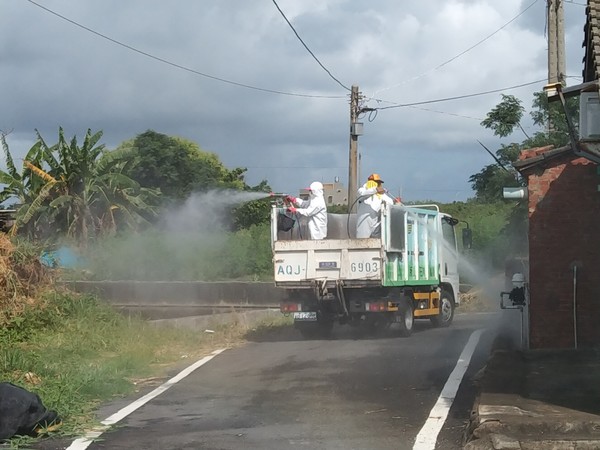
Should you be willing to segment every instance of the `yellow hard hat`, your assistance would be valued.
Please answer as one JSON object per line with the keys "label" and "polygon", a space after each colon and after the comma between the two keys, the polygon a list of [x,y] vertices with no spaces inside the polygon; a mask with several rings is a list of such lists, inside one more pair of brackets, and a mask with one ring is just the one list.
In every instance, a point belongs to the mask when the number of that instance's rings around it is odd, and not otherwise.
{"label": "yellow hard hat", "polygon": [[379,174],[374,173],[369,176],[368,180],[370,180],[378,182],[383,183],[383,179],[382,181],[381,178]]}

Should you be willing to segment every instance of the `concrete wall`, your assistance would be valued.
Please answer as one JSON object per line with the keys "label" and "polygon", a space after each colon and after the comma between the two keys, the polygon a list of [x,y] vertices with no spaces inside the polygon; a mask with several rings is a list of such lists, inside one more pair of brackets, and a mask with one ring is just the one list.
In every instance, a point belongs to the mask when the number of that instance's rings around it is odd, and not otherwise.
{"label": "concrete wall", "polygon": [[91,293],[106,301],[120,310],[130,313],[138,313],[142,316],[149,319],[164,319],[212,314],[228,311],[238,311],[250,309],[273,308],[278,308],[281,301],[287,298],[288,294],[287,290],[275,287],[273,283],[255,282],[153,282],[131,281],[80,281],[63,283],[76,292]]}
{"label": "concrete wall", "polygon": [[[553,159],[527,173],[529,194],[530,318],[530,348],[573,348],[575,344],[575,329],[577,329],[577,343],[579,348],[600,345],[600,286],[598,275],[600,264],[600,200],[598,166],[594,163],[571,153],[560,158]],[[574,312],[574,297],[577,304],[576,318]],[[577,264],[576,281],[574,268]]]}

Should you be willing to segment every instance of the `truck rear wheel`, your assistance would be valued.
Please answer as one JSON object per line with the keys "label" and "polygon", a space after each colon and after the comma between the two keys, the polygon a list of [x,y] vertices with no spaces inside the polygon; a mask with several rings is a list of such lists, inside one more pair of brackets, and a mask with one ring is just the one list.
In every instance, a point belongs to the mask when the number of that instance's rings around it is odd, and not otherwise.
{"label": "truck rear wheel", "polygon": [[454,299],[452,294],[446,289],[442,289],[440,296],[440,310],[438,315],[430,318],[432,324],[437,327],[448,327],[452,323],[454,314]]}
{"label": "truck rear wheel", "polygon": [[405,298],[399,304],[397,313],[400,330],[400,335],[403,337],[408,337],[412,334],[414,323],[414,312],[413,308],[412,303],[409,299]]}

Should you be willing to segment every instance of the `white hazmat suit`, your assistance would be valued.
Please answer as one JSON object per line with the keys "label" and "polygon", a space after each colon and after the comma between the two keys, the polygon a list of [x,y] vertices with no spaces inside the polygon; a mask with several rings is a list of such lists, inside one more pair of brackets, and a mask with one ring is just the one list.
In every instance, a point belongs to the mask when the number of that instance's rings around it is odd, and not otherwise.
{"label": "white hazmat suit", "polygon": [[380,211],[384,203],[390,205],[394,204],[393,199],[385,193],[378,194],[377,189],[377,183],[373,181],[369,181],[362,186],[358,190],[357,223],[356,233],[358,238],[363,238],[378,237],[381,235],[380,216]]}
{"label": "white hazmat suit", "polygon": [[327,212],[326,205],[323,193],[323,186],[321,182],[312,182],[309,188],[310,192],[310,196],[308,200],[304,200],[299,198],[294,198],[294,204],[298,206],[295,210],[295,214],[308,218],[308,226],[311,239],[324,239],[327,234]]}

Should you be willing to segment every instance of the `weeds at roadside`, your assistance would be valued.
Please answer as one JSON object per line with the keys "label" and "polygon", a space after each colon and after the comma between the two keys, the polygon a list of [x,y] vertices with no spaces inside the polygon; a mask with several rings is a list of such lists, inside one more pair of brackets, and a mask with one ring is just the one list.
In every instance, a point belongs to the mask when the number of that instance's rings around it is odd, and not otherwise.
{"label": "weeds at roadside", "polygon": [[[199,359],[217,348],[237,346],[243,343],[249,328],[240,321],[226,326],[214,326],[211,333],[195,330],[156,327],[138,317],[122,315],[107,304],[90,295],[76,294],[53,284],[53,271],[40,264],[39,249],[27,244],[15,246],[5,235],[0,235],[0,343],[0,380],[13,383],[39,395],[46,408],[57,411],[62,422],[59,429],[48,433],[55,438],[77,436],[99,424],[94,412],[100,404],[135,393],[143,387],[167,377],[178,365]],[[35,442],[33,438],[17,436],[8,441],[9,447],[23,449]],[[276,321],[268,320],[252,327],[255,332],[274,327]]]}
{"label": "weeds at roadside", "polygon": [[[47,408],[57,410],[62,420],[62,427],[50,434],[55,437],[68,437],[77,436],[99,424],[94,412],[100,404],[135,393],[141,389],[161,383],[180,366],[190,364],[218,348],[242,345],[250,333],[268,333],[287,324],[287,319],[280,317],[266,319],[249,327],[242,322],[211,327],[209,331],[154,326],[140,318],[124,316],[92,296],[75,294],[65,291],[49,291],[44,293],[44,308],[26,308],[10,326],[0,330],[0,379],[14,383],[38,394]],[[21,448],[31,442],[31,438],[15,437],[9,441],[12,448]]]}

